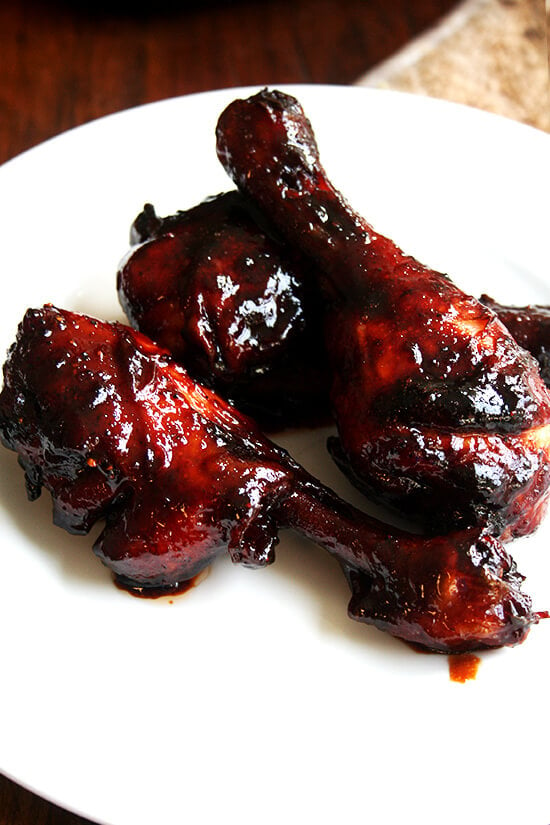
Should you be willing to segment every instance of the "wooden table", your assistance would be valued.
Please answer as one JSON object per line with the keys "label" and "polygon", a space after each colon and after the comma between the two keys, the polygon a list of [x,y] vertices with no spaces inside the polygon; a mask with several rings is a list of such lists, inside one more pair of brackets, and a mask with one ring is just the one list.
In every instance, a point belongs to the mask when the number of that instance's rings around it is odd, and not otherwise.
{"label": "wooden table", "polygon": [[[158,3],[160,11],[135,9],[132,3],[28,0],[13,0],[0,6],[0,163],[42,141],[68,129],[114,111],[168,97],[228,86],[289,82],[352,83],[374,65],[388,57],[457,5],[456,0],[249,0],[205,0]],[[85,825],[86,820],[63,810],[0,776],[0,825]]]}

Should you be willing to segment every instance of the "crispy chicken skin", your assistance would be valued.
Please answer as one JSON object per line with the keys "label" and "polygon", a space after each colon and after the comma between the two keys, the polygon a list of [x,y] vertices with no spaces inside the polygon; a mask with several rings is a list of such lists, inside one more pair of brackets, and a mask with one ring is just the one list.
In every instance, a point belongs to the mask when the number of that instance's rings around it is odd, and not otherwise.
{"label": "crispy chicken skin", "polygon": [[321,164],[312,128],[297,100],[281,92],[265,90],[248,99],[234,101],[220,116],[217,129],[218,157],[240,190],[262,211],[289,245],[309,258],[323,296],[325,340],[332,378],[331,400],[339,435],[329,446],[339,465],[368,495],[424,523],[432,531],[464,525],[481,523],[505,538],[527,534],[538,526],[548,497],[550,438],[550,398],[534,359],[518,345],[492,311],[454,285],[447,276],[434,271],[404,253],[357,214],[331,184]]}
{"label": "crispy chicken skin", "polygon": [[170,592],[198,574],[219,555],[228,551],[233,561],[256,567],[272,563],[279,530],[289,527],[327,549],[340,563],[352,590],[349,615],[437,652],[452,652],[519,643],[539,617],[521,588],[522,578],[501,543],[478,527],[430,539],[390,528],[346,504],[262,435],[254,423],[211,392],[197,384],[163,351],[142,334],[118,323],[108,323],[50,306],[26,311],[4,367],[4,384],[0,397],[0,434],[4,445],[15,451],[25,473],[28,497],[35,500],[43,487],[52,494],[54,523],[73,533],[85,533],[101,518],[106,524],[93,549],[126,589],[147,593]]}

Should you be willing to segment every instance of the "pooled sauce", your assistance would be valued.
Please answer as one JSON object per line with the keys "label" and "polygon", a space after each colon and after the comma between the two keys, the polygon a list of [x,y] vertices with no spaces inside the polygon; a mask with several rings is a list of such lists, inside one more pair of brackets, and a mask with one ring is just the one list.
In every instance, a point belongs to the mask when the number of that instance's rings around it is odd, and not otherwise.
{"label": "pooled sauce", "polygon": [[[130,586],[113,575],[113,580],[116,587],[137,598],[148,599],[156,599],[168,596],[178,596],[187,592],[201,583],[209,574],[210,568],[208,567],[198,573],[197,575],[174,586],[161,587],[157,588],[148,588],[136,586]],[[168,603],[173,604],[175,599],[169,598]]]}
{"label": "pooled sauce", "polygon": [[451,681],[459,683],[464,683],[467,681],[475,679],[482,660],[474,654],[469,653],[463,654],[456,654],[448,656],[449,662],[449,672]]}
{"label": "pooled sauce", "polygon": [[[481,659],[473,653],[464,653],[460,654],[452,654],[448,655],[449,669],[449,673],[451,681],[463,684],[467,681],[473,680],[476,678],[479,667],[481,663]],[[429,655],[439,655],[426,648],[411,642],[407,642],[407,646],[416,652]]]}

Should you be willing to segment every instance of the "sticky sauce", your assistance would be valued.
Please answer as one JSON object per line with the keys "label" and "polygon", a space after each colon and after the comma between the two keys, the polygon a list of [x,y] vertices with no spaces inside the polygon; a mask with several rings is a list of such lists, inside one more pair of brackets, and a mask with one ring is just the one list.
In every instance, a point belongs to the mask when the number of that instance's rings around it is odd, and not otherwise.
{"label": "sticky sauce", "polygon": [[179,596],[188,592],[202,582],[209,575],[210,567],[207,567],[195,576],[174,586],[161,587],[157,588],[147,588],[131,585],[114,576],[113,579],[115,586],[127,593],[137,598],[148,599],[156,599],[169,596],[168,603],[173,605],[174,601],[173,596]]}
{"label": "sticky sauce", "polygon": [[448,658],[449,664],[449,672],[451,681],[461,683],[475,679],[481,662],[479,657],[471,653],[450,655]]}

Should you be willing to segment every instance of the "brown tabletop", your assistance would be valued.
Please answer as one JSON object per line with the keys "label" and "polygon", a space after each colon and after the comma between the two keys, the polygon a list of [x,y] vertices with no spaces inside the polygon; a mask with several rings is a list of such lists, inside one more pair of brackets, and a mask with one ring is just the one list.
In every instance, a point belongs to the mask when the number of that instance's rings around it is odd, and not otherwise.
{"label": "brown tabletop", "polygon": [[[249,0],[164,1],[148,9],[135,3],[11,0],[0,5],[0,163],[56,134],[114,111],[168,97],[222,87],[295,82],[351,83],[417,36],[457,4],[456,0]],[[87,820],[63,810],[0,776],[0,825],[76,825]]]}

